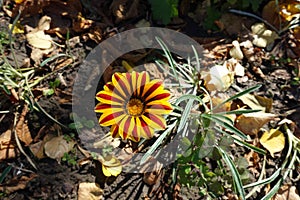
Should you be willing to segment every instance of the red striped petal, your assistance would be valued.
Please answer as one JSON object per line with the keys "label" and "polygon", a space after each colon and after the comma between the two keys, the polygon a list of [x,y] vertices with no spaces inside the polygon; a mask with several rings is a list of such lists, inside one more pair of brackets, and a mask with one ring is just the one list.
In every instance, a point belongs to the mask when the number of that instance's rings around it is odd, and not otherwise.
{"label": "red striped petal", "polygon": [[167,92],[162,93],[155,96],[151,98],[146,101],[146,105],[148,102],[159,100],[168,100],[170,98],[171,94],[167,91]]}
{"label": "red striped petal", "polygon": [[103,114],[101,116],[99,120],[100,125],[105,126],[109,126],[117,123],[125,117],[125,115],[123,111],[119,112],[113,113],[107,115]]}
{"label": "red striped petal", "polygon": [[96,99],[101,102],[103,103],[110,104],[123,104],[124,100],[117,96],[109,92],[103,91],[100,92],[96,94]]}
{"label": "red striped petal", "polygon": [[113,76],[112,81],[113,84],[117,90],[122,96],[122,97],[126,99],[130,94],[131,96],[131,90],[130,85],[128,81],[124,75],[119,73],[115,73]]}
{"label": "red striped petal", "polygon": [[145,85],[145,90],[143,96],[146,97],[146,101],[149,97],[150,99],[153,95],[157,95],[154,93],[158,93],[156,92],[160,89],[162,90],[163,89],[162,84],[162,83],[163,82],[159,81],[153,80],[155,81],[152,81],[149,83]]}
{"label": "red striped petal", "polygon": [[113,125],[111,128],[110,132],[111,132],[112,137],[116,138],[118,135],[118,129],[119,129],[118,125]]}
{"label": "red striped petal", "polygon": [[147,72],[144,72],[140,73],[138,78],[137,85],[137,94],[138,96],[142,96],[144,89],[146,83],[149,82],[149,78],[150,79],[148,74]]}
{"label": "red striped petal", "polygon": [[144,121],[148,124],[148,126],[152,127],[152,128],[157,130],[161,130],[165,129],[166,125],[166,122],[164,118],[159,115],[154,115],[149,113],[145,113],[145,114],[141,116]]}
{"label": "red striped petal", "polygon": [[139,117],[141,124],[141,134],[144,135],[145,138],[151,138],[153,136],[152,133],[154,131],[151,131],[148,125],[144,120],[142,117]]}

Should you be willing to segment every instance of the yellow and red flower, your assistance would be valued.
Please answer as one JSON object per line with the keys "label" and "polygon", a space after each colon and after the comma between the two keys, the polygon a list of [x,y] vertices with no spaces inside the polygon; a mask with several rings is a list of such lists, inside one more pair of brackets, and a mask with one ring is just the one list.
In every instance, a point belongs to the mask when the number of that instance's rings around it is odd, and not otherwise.
{"label": "yellow and red flower", "polygon": [[170,92],[164,89],[162,81],[158,80],[150,80],[149,74],[146,72],[139,73],[135,71],[131,73],[117,73],[113,74],[111,82],[107,83],[104,87],[104,89],[96,94],[96,98],[99,102],[95,108],[95,112],[102,113],[99,119],[99,124],[103,126],[112,126],[110,131],[113,137],[120,137],[123,139],[130,139],[134,141],[138,141],[142,138],[150,139],[154,135],[154,130],[164,130],[166,127],[166,121],[163,116],[165,114],[169,114],[173,109],[171,105],[168,101],[170,98]]}

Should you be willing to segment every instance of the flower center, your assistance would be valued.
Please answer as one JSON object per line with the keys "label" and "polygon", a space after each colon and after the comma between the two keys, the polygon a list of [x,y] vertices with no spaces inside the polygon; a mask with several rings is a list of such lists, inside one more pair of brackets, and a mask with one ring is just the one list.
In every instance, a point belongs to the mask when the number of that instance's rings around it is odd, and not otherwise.
{"label": "flower center", "polygon": [[126,106],[126,108],[128,112],[131,116],[138,116],[142,114],[144,107],[144,106],[141,100],[134,98],[129,100]]}

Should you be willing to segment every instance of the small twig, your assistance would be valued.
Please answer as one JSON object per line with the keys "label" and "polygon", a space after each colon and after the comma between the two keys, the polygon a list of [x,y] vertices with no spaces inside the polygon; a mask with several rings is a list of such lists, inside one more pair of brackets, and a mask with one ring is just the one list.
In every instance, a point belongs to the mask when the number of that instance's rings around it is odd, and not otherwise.
{"label": "small twig", "polygon": [[14,164],[10,163],[7,164],[11,166],[12,166],[12,167],[21,171],[27,172],[30,173],[36,173],[34,171],[26,169],[19,167]]}
{"label": "small twig", "polygon": [[28,161],[34,168],[35,169],[37,170],[37,168],[33,161],[31,159],[26,153],[23,148],[18,137],[17,133],[15,129],[16,129],[17,119],[17,114],[15,113],[13,128],[13,131],[16,142],[18,147],[22,154],[26,157]]}

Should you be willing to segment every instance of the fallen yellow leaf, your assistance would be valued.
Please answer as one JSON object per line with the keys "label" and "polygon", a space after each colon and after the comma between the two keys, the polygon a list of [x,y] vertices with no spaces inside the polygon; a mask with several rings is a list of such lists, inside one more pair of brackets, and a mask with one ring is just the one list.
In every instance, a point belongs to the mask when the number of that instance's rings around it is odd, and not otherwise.
{"label": "fallen yellow leaf", "polygon": [[268,132],[269,131],[265,131],[260,139],[260,143],[269,151],[272,157],[274,157],[274,153],[279,152],[283,150],[285,146],[285,139],[284,135],[280,130],[276,129],[272,129]]}
{"label": "fallen yellow leaf", "polygon": [[110,155],[109,155],[105,157],[99,157],[99,160],[102,164],[102,170],[104,175],[108,177],[111,176],[115,176],[119,175],[122,171],[122,165],[120,161],[114,156]]}
{"label": "fallen yellow leaf", "polygon": [[[12,31],[13,34],[23,34],[24,32],[24,26],[21,25],[19,20],[15,25]],[[9,24],[9,29],[11,29],[12,28],[12,24]]]}

